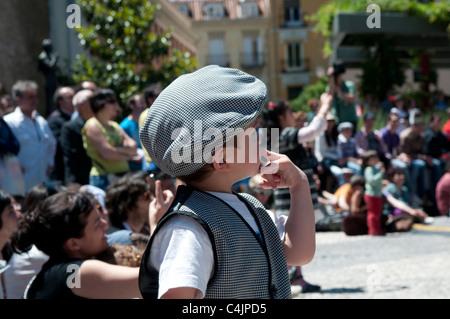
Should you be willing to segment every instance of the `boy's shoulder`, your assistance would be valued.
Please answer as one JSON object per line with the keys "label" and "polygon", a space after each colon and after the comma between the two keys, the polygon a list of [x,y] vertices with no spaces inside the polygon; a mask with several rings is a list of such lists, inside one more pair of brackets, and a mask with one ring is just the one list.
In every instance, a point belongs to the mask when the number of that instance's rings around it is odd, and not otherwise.
{"label": "boy's shoulder", "polygon": [[[180,191],[181,196],[177,199],[174,200],[180,205],[187,204],[188,206],[190,202],[206,202],[204,203],[220,201],[219,202],[227,203],[220,198],[220,197],[200,189],[196,189],[185,186],[180,186],[177,191],[177,195]],[[243,198],[248,202],[252,204],[258,205],[262,205],[253,195],[246,193],[232,193],[239,198]]]}
{"label": "boy's shoulder", "polygon": [[[177,196],[175,199],[171,209],[173,213],[182,212],[199,216],[211,210],[216,211],[218,207],[224,207],[229,206],[226,201],[215,195],[202,190],[194,189],[187,186],[180,186],[177,190]],[[253,196],[247,193],[232,193],[237,197],[244,201],[253,208],[264,208],[264,205],[257,199]]]}
{"label": "boy's shoulder", "polygon": [[250,194],[246,193],[238,193],[237,196],[239,196],[243,198],[248,202],[253,205],[259,207],[263,207],[264,209],[264,206],[257,198]]}

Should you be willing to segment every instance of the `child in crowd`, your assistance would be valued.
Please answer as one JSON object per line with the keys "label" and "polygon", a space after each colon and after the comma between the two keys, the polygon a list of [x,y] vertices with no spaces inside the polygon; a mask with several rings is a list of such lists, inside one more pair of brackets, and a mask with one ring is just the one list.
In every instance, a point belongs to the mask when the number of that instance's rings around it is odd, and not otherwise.
{"label": "child in crowd", "polygon": [[[287,265],[302,265],[312,260],[315,249],[315,235],[314,214],[308,180],[304,172],[294,165],[287,156],[265,151],[260,154],[257,133],[254,127],[258,116],[265,104],[267,93],[266,86],[258,79],[239,70],[212,66],[207,66],[195,72],[179,77],[162,92],[149,110],[147,119],[140,132],[141,141],[156,165],[166,173],[176,177],[185,184],[177,188],[177,195],[167,213],[162,217],[153,233],[143,257],[140,273],[140,289],[144,298],[291,298],[291,291]],[[260,185],[267,189],[280,187],[289,188],[291,193],[291,209],[289,217],[277,217],[252,195],[232,193],[232,184],[258,173],[261,169],[263,179]],[[264,156],[268,162],[265,166],[261,166],[260,155]]]}
{"label": "child in crowd", "polygon": [[383,185],[382,183],[385,170],[383,163],[380,160],[376,151],[370,150],[364,153],[362,157],[362,164],[364,172],[365,184],[365,189],[364,200],[367,206],[367,226],[369,235],[383,235],[383,229],[381,219],[381,215],[383,207],[382,189]]}
{"label": "child in crowd", "polygon": [[348,122],[343,122],[338,125],[338,130],[339,134],[337,140],[338,147],[342,155],[342,157],[346,159],[346,167],[354,171],[355,175],[362,175],[361,168],[361,161],[359,158],[357,151],[357,144],[352,136],[354,128],[352,123]]}

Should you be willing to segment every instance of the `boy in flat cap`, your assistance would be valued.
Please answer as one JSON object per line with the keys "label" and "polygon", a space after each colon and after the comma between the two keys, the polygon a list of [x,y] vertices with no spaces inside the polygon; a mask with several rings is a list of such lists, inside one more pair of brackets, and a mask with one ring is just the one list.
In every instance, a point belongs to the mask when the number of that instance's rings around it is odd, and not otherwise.
{"label": "boy in flat cap", "polygon": [[[287,265],[302,265],[311,261],[315,251],[315,225],[312,201],[307,176],[285,156],[259,149],[255,122],[265,103],[267,95],[266,86],[258,79],[239,70],[212,66],[207,66],[195,72],[179,77],[162,92],[154,103],[140,132],[141,142],[157,166],[166,173],[176,177],[185,184],[178,187],[175,199],[165,215],[161,218],[152,235],[142,260],[139,279],[141,293],[144,298],[211,298],[218,299],[291,298],[291,293]],[[291,209],[289,217],[278,217],[264,208],[263,204],[250,195],[233,193],[231,189],[233,184],[261,172],[263,179],[261,186],[265,188],[289,188],[291,193]],[[264,156],[268,161],[263,167],[259,156]]]}

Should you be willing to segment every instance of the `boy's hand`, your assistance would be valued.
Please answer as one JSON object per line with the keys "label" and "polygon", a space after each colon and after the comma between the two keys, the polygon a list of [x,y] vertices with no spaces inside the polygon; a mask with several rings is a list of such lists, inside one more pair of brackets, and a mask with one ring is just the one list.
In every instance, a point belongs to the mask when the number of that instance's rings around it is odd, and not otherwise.
{"label": "boy's hand", "polygon": [[313,259],[315,250],[315,224],[314,209],[308,179],[305,173],[296,166],[292,162],[287,156],[268,151],[264,151],[260,154],[266,154],[265,156],[269,163],[260,169],[263,180],[260,184],[263,188],[288,188],[291,195],[289,216],[285,225],[285,235],[283,240],[283,244],[287,265],[300,266],[308,263]]}
{"label": "boy's hand", "polygon": [[287,156],[273,152],[265,151],[265,157],[269,162],[265,166],[261,167],[261,175],[264,179],[260,184],[260,186],[267,189],[286,188],[294,189],[300,187],[304,187],[305,183],[309,186],[306,174],[295,165],[292,162]]}

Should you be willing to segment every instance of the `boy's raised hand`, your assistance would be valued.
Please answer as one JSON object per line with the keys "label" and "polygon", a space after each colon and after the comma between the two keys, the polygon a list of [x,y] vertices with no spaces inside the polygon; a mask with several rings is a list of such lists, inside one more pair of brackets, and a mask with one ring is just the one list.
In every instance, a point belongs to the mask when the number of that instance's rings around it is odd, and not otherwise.
{"label": "boy's raised hand", "polygon": [[308,186],[308,180],[306,174],[299,168],[285,155],[265,150],[264,153],[265,153],[264,157],[269,161],[265,166],[262,166],[260,171],[263,178],[263,180],[260,184],[261,187],[274,189],[279,188],[288,188],[293,189],[299,187],[304,187],[305,181]]}

